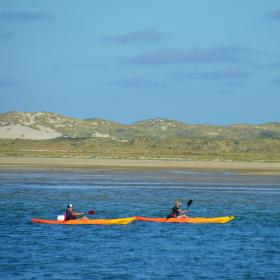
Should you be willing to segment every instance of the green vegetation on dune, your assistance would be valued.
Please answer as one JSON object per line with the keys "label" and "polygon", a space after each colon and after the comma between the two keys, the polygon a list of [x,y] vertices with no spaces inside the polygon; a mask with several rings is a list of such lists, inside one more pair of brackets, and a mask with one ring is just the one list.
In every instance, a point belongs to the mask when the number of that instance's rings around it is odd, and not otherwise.
{"label": "green vegetation on dune", "polygon": [[[280,161],[280,123],[269,123],[257,125],[245,124],[236,124],[228,126],[217,126],[204,124],[198,125],[193,125],[166,119],[153,119],[141,121],[128,125],[96,118],[81,120],[47,112],[30,113],[18,112],[11,112],[0,115],[0,156],[49,157],[133,158],[174,158],[191,160],[200,159],[211,160],[215,159],[226,160],[251,160]],[[19,139],[6,139],[5,133],[10,137]],[[36,138],[31,138],[35,130]],[[60,134],[60,138],[53,138]],[[40,139],[41,131],[43,135]]]}
{"label": "green vegetation on dune", "polygon": [[162,158],[194,160],[202,159],[209,160],[217,159],[224,160],[249,160],[280,161],[280,139],[266,139],[239,141],[233,140],[214,140],[202,138],[178,138],[156,139],[145,137],[137,137],[129,142],[123,142],[109,139],[91,138],[59,138],[48,140],[23,140],[19,139],[13,140],[0,139],[0,156],[46,157],[81,157],[104,158]]}
{"label": "green vegetation on dune", "polygon": [[251,140],[264,138],[269,139],[271,138],[276,139],[280,139],[280,123],[269,123],[257,125],[245,124],[238,124],[227,126],[221,126],[202,124],[198,125],[194,125],[167,119],[153,119],[141,121],[128,125],[96,118],[82,120],[66,117],[58,114],[46,112],[33,113],[15,112],[8,112],[10,113],[0,114],[0,127],[15,125],[23,125],[35,129],[50,128],[66,137],[85,137],[83,138],[99,137],[130,141],[137,137],[143,136],[162,139],[178,137],[179,138],[185,137],[190,138],[204,138],[218,140],[224,139],[243,140]]}

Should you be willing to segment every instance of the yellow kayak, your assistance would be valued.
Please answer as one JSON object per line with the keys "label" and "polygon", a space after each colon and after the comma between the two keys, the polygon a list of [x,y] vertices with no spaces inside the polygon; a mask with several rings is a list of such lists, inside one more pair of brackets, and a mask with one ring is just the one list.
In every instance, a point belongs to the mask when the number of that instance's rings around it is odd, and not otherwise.
{"label": "yellow kayak", "polygon": [[108,219],[90,219],[84,218],[73,220],[64,221],[50,220],[41,219],[37,218],[33,218],[31,221],[34,223],[49,224],[54,224],[73,225],[125,225],[135,220],[135,217],[128,217],[128,218]]}
{"label": "yellow kayak", "polygon": [[147,217],[135,216],[136,220],[143,221],[151,222],[170,223],[215,223],[222,223],[220,224],[226,223],[234,219],[234,216],[214,217],[209,218],[201,217],[192,217],[172,218],[151,218]]}

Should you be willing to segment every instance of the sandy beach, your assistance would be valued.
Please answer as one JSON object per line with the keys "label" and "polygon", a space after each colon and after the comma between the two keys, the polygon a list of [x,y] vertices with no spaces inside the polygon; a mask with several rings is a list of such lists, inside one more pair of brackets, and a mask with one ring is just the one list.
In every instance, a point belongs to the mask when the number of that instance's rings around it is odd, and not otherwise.
{"label": "sandy beach", "polygon": [[71,158],[29,158],[7,157],[0,157],[0,169],[35,169],[59,170],[68,169],[72,170],[79,169],[77,170],[104,169],[122,170],[137,169],[145,170],[154,169],[184,169],[191,170],[212,171],[223,172],[228,171],[240,173],[252,173],[266,175],[276,174],[280,175],[280,162],[244,162],[222,161],[197,161],[175,160],[141,160],[119,159],[93,159]]}

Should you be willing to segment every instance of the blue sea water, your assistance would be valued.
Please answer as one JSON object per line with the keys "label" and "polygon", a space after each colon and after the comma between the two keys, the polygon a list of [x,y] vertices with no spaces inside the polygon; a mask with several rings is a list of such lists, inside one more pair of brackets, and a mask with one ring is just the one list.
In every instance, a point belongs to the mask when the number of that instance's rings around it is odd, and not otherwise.
{"label": "blue sea water", "polygon": [[[1,231],[0,254],[0,279],[182,279],[280,279],[280,177],[240,175],[229,173],[209,173],[174,170],[151,171],[17,171],[1,170],[0,175],[0,225]],[[182,198],[184,207],[189,199],[193,199],[193,203],[189,210],[189,216],[218,216],[235,215],[236,219],[226,224],[168,224],[141,222],[137,221],[127,225],[80,225],[73,226],[34,224],[30,222],[32,217],[55,219],[58,214],[62,214],[68,202],[74,204],[76,211],[96,210],[95,218],[113,218],[139,215],[144,216],[165,217],[177,198]]]}

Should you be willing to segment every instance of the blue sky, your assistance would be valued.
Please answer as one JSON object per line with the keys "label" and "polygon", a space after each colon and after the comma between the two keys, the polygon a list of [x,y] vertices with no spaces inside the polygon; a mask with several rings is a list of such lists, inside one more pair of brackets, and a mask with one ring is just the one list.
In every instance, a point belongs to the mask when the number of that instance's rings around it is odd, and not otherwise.
{"label": "blue sky", "polygon": [[78,118],[98,117],[123,123],[131,123],[138,120],[161,117],[192,123],[229,124],[242,122],[253,123],[261,123],[280,120],[280,4],[278,0],[242,0],[229,1],[219,0],[205,1],[197,0],[168,1],[160,0],[79,1],[31,0],[27,1],[1,0],[0,8],[0,112],[15,111],[50,111]]}

